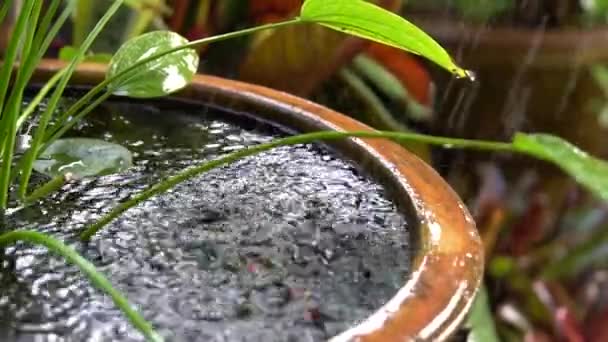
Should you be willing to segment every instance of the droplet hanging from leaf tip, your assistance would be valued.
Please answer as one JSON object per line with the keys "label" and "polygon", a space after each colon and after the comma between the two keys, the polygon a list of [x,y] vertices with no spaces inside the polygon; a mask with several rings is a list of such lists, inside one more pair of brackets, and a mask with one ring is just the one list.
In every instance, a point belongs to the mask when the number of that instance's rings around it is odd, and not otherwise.
{"label": "droplet hanging from leaf tip", "polygon": [[470,70],[462,69],[455,69],[451,72],[459,79],[463,79],[463,78],[468,80],[471,82],[475,82],[477,79],[476,73]]}
{"label": "droplet hanging from leaf tip", "polygon": [[465,76],[469,81],[474,82],[477,80],[477,76],[476,73],[470,70],[464,70],[466,76]]}

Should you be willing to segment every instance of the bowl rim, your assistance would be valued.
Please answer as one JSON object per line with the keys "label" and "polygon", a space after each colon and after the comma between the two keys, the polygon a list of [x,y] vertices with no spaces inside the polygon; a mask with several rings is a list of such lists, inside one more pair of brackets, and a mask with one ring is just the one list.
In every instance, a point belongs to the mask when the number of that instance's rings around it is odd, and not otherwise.
{"label": "bowl rim", "polygon": [[[379,342],[414,340],[445,340],[459,327],[469,309],[481,284],[484,266],[483,247],[471,215],[452,188],[427,164],[394,142],[383,139],[368,139],[350,138],[326,143],[357,163],[386,189],[391,199],[398,205],[399,209],[417,220],[409,225],[415,254],[412,259],[411,273],[404,285],[391,299],[368,318],[329,340],[332,342],[352,341]],[[302,132],[322,130],[353,131],[373,130],[371,128],[351,118],[315,103],[283,92],[252,84],[212,76],[196,75],[191,85],[171,97],[204,105],[221,106],[237,113],[250,113],[256,118]],[[101,64],[84,63],[80,65],[71,80],[71,85],[90,86],[104,80],[106,66]],[[42,60],[32,78],[32,82],[45,82],[66,63],[56,60]]]}

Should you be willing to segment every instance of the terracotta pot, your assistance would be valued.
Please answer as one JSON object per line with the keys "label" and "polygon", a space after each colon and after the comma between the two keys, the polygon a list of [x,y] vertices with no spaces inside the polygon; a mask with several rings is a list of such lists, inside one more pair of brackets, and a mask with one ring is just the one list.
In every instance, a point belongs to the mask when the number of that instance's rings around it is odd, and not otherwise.
{"label": "terracotta pot", "polygon": [[445,120],[440,120],[444,126],[447,120],[448,132],[472,138],[508,138],[517,130],[550,132],[565,138],[601,157],[608,157],[608,127],[600,126],[598,109],[592,106],[591,100],[596,98],[603,99],[604,95],[591,77],[589,65],[608,62],[608,29],[581,30],[577,29],[560,29],[544,30],[508,28],[497,28],[470,25],[463,22],[422,18],[414,18],[413,22],[419,25],[450,51],[460,64],[476,73],[478,82],[474,85],[443,83],[445,97],[440,109]]}
{"label": "terracotta pot", "polygon": [[[454,332],[465,316],[480,285],[483,273],[483,259],[481,242],[470,214],[454,192],[433,169],[395,143],[386,140],[372,139],[349,139],[330,143],[338,151],[362,166],[373,178],[386,187],[391,198],[405,214],[418,220],[412,224],[411,234],[415,238],[410,244],[416,250],[412,276],[389,302],[366,320],[332,339],[332,341],[372,341],[383,342],[413,340],[444,340]],[[372,129],[346,116],[300,98],[259,86],[208,76],[196,76],[194,83],[175,97],[204,105],[222,106],[234,111],[245,111],[264,121],[269,121],[302,132],[307,132],[327,129],[344,131]],[[88,64],[80,67],[72,80],[72,84],[90,86],[102,80],[104,76],[105,66]],[[35,77],[36,81],[45,81],[64,64],[56,61],[45,61],[39,67]]]}

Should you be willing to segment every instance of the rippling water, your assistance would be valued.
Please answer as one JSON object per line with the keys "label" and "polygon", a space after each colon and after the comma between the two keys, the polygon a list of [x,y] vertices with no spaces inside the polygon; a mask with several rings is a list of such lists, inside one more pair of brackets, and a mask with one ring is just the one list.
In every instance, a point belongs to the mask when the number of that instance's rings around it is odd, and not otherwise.
{"label": "rippling water", "polygon": [[[97,112],[73,134],[101,138],[122,144],[134,152],[135,165],[128,173],[86,180],[68,185],[35,208],[29,208],[10,218],[12,226],[33,228],[63,239],[94,263],[143,313],[169,341],[322,341],[361,320],[390,298],[407,279],[410,261],[406,220],[384,196],[380,187],[358,173],[352,165],[324,149],[309,145],[280,148],[211,172],[190,181],[129,211],[86,245],[77,242],[76,235],[88,223],[149,184],[184,168],[246,146],[267,141],[282,133],[251,122],[237,126],[223,113],[189,107],[180,112],[167,105],[136,106],[117,102]],[[39,247],[20,244],[6,250],[7,257],[0,274],[0,341],[139,341],[144,340],[114,306],[111,300],[93,288],[78,270]]]}

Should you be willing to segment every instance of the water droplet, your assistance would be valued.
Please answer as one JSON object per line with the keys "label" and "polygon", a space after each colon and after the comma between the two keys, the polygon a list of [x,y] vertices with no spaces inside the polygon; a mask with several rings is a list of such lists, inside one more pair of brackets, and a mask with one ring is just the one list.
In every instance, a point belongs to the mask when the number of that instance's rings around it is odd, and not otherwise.
{"label": "water droplet", "polygon": [[465,70],[465,76],[469,81],[474,82],[477,80],[477,76],[476,76],[475,72],[474,72],[470,70]]}
{"label": "water droplet", "polygon": [[474,83],[477,79],[476,73],[470,70],[460,69],[455,69],[451,71],[453,72],[452,73],[457,76],[455,77],[459,79],[465,78]]}

